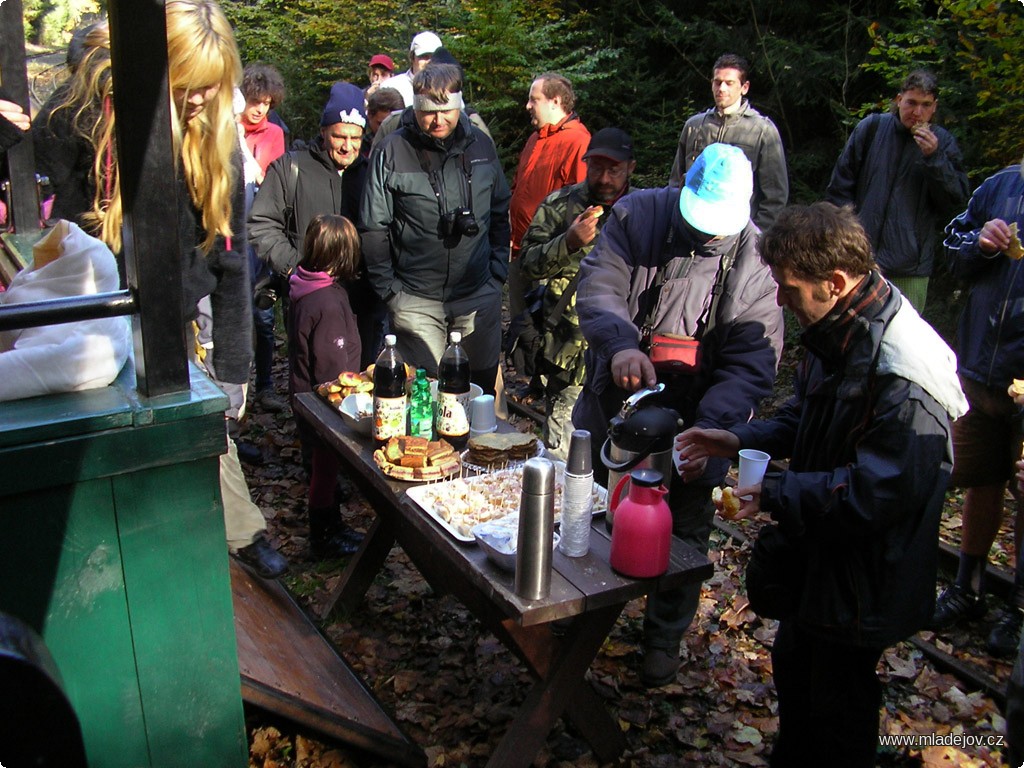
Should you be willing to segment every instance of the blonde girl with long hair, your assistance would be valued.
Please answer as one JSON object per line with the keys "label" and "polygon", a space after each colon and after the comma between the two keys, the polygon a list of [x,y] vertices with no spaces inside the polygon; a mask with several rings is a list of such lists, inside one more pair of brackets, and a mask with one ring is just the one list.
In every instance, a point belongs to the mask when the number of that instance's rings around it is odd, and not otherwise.
{"label": "blonde girl with long hair", "polygon": [[[182,250],[183,318],[199,325],[200,365],[227,391],[232,401],[228,416],[237,416],[244,408],[244,388],[248,381],[252,354],[251,294],[244,222],[244,193],[239,142],[232,106],[233,89],[241,80],[242,68],[233,32],[220,7],[211,0],[166,0],[166,11],[170,105],[176,180],[179,188],[177,216],[168,216],[168,227],[176,226]],[[41,112],[33,125],[40,167],[51,175],[57,198],[55,213],[78,221],[117,252],[121,249],[123,217],[117,159],[109,28],[101,22],[86,35],[86,52],[72,79]],[[222,456],[221,484],[229,546],[266,578],[284,572],[288,562],[265,542],[263,513],[250,501],[233,440],[228,441],[229,452]]]}

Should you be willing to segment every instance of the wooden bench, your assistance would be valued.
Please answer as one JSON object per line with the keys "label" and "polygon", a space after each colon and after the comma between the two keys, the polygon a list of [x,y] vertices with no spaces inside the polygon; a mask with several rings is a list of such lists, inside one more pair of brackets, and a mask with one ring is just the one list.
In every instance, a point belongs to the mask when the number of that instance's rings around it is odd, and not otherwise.
{"label": "wooden bench", "polygon": [[245,702],[278,714],[331,738],[404,766],[424,766],[426,761],[423,751],[402,732],[368,688],[303,612],[280,583],[260,578],[232,559],[231,578],[243,698]]}

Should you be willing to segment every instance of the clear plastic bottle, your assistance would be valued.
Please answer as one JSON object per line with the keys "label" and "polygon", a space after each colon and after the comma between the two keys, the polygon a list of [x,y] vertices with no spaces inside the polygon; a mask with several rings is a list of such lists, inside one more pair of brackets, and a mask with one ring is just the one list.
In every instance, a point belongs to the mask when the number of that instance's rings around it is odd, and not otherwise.
{"label": "clear plastic bottle", "polygon": [[407,406],[405,365],[396,348],[396,337],[389,333],[385,338],[385,346],[376,361],[373,374],[374,387],[373,408],[373,438],[379,442],[384,442],[393,437],[406,435],[406,410]]}
{"label": "clear plastic bottle", "polygon": [[438,370],[438,386],[436,430],[439,437],[447,440],[456,447],[462,447],[467,442],[469,430],[470,396],[470,360],[461,345],[461,333],[453,330],[449,336],[449,343],[440,360]]}
{"label": "clear plastic bottle", "polygon": [[416,372],[416,376],[412,384],[409,411],[410,426],[409,431],[410,435],[423,437],[429,440],[433,439],[433,423],[434,417],[430,383],[426,376],[426,370],[420,367]]}

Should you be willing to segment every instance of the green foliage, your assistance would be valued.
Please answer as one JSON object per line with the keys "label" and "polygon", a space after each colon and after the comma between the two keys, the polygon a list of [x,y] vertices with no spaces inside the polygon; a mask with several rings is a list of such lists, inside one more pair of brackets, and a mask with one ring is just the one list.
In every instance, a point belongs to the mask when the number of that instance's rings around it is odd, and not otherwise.
{"label": "green foliage", "polygon": [[975,109],[970,116],[972,126],[986,138],[978,143],[986,170],[994,170],[1004,165],[1019,161],[1024,153],[1024,133],[1020,130],[1024,120],[1024,60],[1021,56],[1020,42],[1024,37],[1024,15],[1016,3],[1006,2],[999,4],[974,0],[948,0],[944,4],[960,28],[959,39],[961,47],[957,52],[957,59],[963,73],[969,76],[975,98]]}
{"label": "green foliage", "polygon": [[[920,65],[936,70],[942,87],[941,120],[957,135],[976,180],[1024,154],[1024,59],[1017,53],[1024,35],[1024,12],[1011,0],[796,0],[720,0],[714,4],[647,0],[367,0],[345,4],[332,0],[220,0],[235,29],[244,61],[273,63],[285,77],[288,93],[281,111],[296,139],[314,136],[330,84],[341,78],[365,86],[367,60],[377,52],[388,53],[404,71],[409,41],[421,29],[435,30],[466,70],[465,96],[489,124],[504,166],[510,175],[531,128],[523,105],[533,77],[547,70],[562,72],[574,82],[579,115],[592,131],[615,124],[632,133],[638,162],[637,185],[656,186],[666,182],[682,124],[689,115],[712,106],[709,82],[713,61],[722,53],[735,52],[752,62],[750,101],[777,124],[785,142],[794,202],[819,199],[851,127],[868,112],[887,108],[903,75]],[[64,45],[81,16],[102,6],[101,0],[24,0],[27,39]]]}
{"label": "green foliage", "polygon": [[96,0],[23,0],[23,13],[27,41],[40,46],[59,47],[66,46],[72,33],[79,25],[84,17],[100,12],[101,4]]}
{"label": "green foliage", "polygon": [[900,0],[898,16],[891,18],[887,24],[873,23],[869,29],[874,44],[862,68],[883,75],[894,87],[911,68],[924,67],[933,70],[940,78],[942,112],[946,126],[957,135],[972,174],[978,181],[1004,165],[1019,161],[1024,150],[1024,138],[1019,127],[1024,119],[1024,60],[1020,55],[1020,41],[1024,36],[1024,17],[1014,3],[985,0],[940,0],[937,4],[920,0]]}

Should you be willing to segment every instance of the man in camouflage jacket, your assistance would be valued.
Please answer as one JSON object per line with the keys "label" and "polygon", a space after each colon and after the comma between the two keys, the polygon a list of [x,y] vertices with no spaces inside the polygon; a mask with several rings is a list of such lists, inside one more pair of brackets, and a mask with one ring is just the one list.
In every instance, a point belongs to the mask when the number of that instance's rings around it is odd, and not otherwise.
{"label": "man in camouflage jacket", "polygon": [[571,413],[585,377],[584,357],[585,339],[580,331],[575,306],[575,292],[580,261],[592,248],[613,204],[632,190],[629,181],[635,166],[630,135],[617,128],[605,128],[594,135],[583,158],[588,166],[585,180],[552,193],[541,203],[521,243],[521,272],[530,280],[547,280],[542,307],[544,337],[537,366],[545,388],[547,419],[543,427],[543,436],[549,453],[565,460],[573,427]]}

